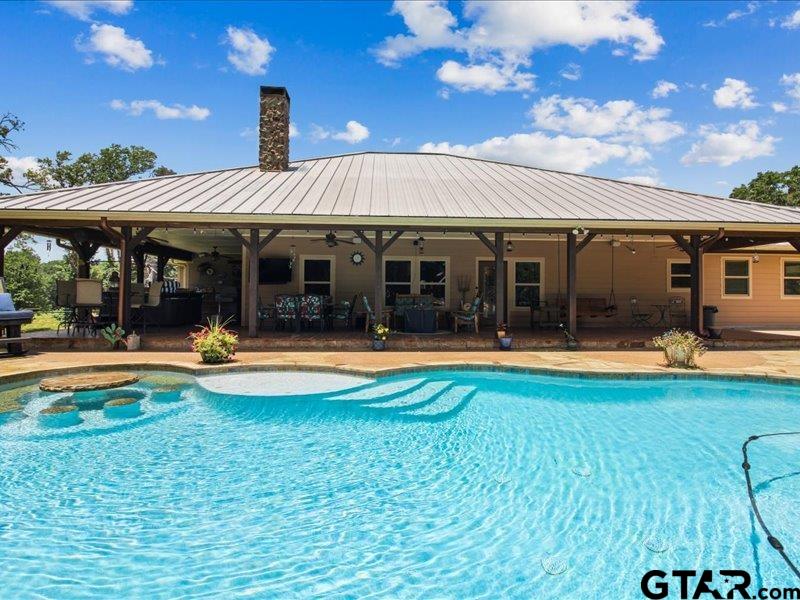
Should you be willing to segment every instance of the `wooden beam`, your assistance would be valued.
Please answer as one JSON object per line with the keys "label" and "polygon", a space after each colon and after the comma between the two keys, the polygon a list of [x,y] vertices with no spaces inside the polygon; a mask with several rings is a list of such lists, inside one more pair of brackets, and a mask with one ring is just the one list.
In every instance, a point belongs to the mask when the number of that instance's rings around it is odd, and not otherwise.
{"label": "wooden beam", "polygon": [[131,297],[130,293],[131,275],[131,250],[129,242],[132,236],[131,228],[128,226],[123,226],[120,235],[121,237],[119,243],[120,252],[119,271],[119,289],[117,319],[117,324],[129,332],[130,320],[130,303]]}
{"label": "wooden beam", "polygon": [[577,337],[577,293],[576,289],[577,279],[576,275],[577,265],[577,250],[576,235],[570,231],[567,235],[567,254],[566,258],[567,272],[567,328],[570,334]]}
{"label": "wooden beam", "polygon": [[118,246],[124,237],[124,234],[114,229],[108,223],[107,219],[104,217],[100,219],[100,229],[107,234],[110,240],[114,240]]}
{"label": "wooden beam", "polygon": [[715,234],[706,238],[701,241],[700,247],[704,250],[711,246],[721,239],[724,236],[725,232],[724,228],[720,228]]}
{"label": "wooden beam", "polygon": [[789,240],[789,242],[793,247],[796,251],[800,252],[800,239],[791,239],[793,240]]}
{"label": "wooden beam", "polygon": [[403,230],[399,230],[395,232],[383,246],[383,252],[386,252],[401,236],[404,232]]}
{"label": "wooden beam", "polygon": [[490,242],[488,238],[481,232],[475,231],[474,234],[487,248],[491,251],[492,255],[496,256],[497,252],[496,246]]}
{"label": "wooden beam", "polygon": [[146,240],[147,236],[156,228],[152,227],[144,227],[139,230],[136,234],[131,236],[130,243],[133,249],[138,246]]}
{"label": "wooden beam", "polygon": [[22,228],[18,226],[11,226],[7,230],[3,226],[3,232],[0,238],[0,248],[4,250],[22,231]]}
{"label": "wooden beam", "polygon": [[145,253],[139,248],[135,248],[132,252],[133,261],[136,266],[136,283],[144,283],[145,277]]}
{"label": "wooden beam", "polygon": [[248,336],[252,338],[258,337],[258,314],[257,316],[258,302],[259,266],[259,251],[260,247],[259,240],[260,231],[256,227],[250,230],[248,254],[249,261],[248,264]]}
{"label": "wooden beam", "polygon": [[504,243],[504,233],[498,231],[495,235],[495,241],[494,245],[496,249],[495,256],[495,303],[496,327],[506,322],[506,285],[504,255],[505,246]]}
{"label": "wooden beam", "polygon": [[194,257],[194,253],[182,249],[169,246],[165,246],[151,241],[146,241],[139,245],[139,248],[143,250],[146,254],[169,259],[173,259],[185,261],[191,261]]}
{"label": "wooden beam", "polygon": [[280,234],[282,230],[280,229],[274,229],[262,239],[260,241],[258,244],[258,248],[259,252],[263,250],[266,246]]}
{"label": "wooden beam", "polygon": [[354,230],[354,232],[370,250],[374,253],[376,252],[376,248],[372,241],[367,237],[363,231],[359,230]]}
{"label": "wooden beam", "polygon": [[163,282],[165,274],[165,269],[169,260],[169,257],[158,255],[157,256],[156,277],[156,281]]}
{"label": "wooden beam", "polygon": [[692,235],[690,238],[690,245],[692,250],[690,254],[690,327],[697,335],[702,335],[703,330],[702,315],[702,278],[703,274],[702,263],[703,252],[702,245],[702,238],[698,235]]}
{"label": "wooden beam", "polygon": [[227,229],[233,236],[237,238],[245,249],[249,251],[250,249],[249,241],[240,233],[238,229],[232,228]]}
{"label": "wooden beam", "polygon": [[681,235],[671,235],[672,238],[676,243],[686,254],[691,255],[693,251],[691,244],[685,240],[685,238]]}
{"label": "wooden beam", "polygon": [[374,285],[374,307],[376,322],[377,324],[382,322],[384,300],[383,285],[384,272],[383,269],[383,231],[377,230],[375,233],[375,240],[374,244],[375,248]]}
{"label": "wooden beam", "polygon": [[590,233],[585,235],[585,236],[576,246],[576,253],[580,253],[596,236],[598,234]]}

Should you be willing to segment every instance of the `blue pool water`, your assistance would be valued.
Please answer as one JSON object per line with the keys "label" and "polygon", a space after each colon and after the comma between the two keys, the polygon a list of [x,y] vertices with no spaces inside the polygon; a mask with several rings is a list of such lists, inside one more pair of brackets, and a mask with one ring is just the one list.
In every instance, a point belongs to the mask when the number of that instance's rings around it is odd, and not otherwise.
{"label": "blue pool water", "polygon": [[[640,598],[639,581],[646,570],[744,568],[760,586],[799,585],[753,523],[740,464],[742,443],[751,434],[800,429],[800,387],[719,381],[624,381],[443,370],[354,382],[355,390],[271,397],[211,391],[186,376],[149,374],[135,388],[141,398],[142,415],[131,420],[103,418],[102,404],[112,392],[74,396],[40,393],[32,386],[0,390],[0,403],[18,398],[24,410],[0,417],[0,595],[4,598],[429,598]],[[750,449],[756,493],[764,516],[791,555],[800,563],[800,435],[756,441]],[[83,423],[63,429],[41,427],[34,415],[51,402],[77,402]]]}

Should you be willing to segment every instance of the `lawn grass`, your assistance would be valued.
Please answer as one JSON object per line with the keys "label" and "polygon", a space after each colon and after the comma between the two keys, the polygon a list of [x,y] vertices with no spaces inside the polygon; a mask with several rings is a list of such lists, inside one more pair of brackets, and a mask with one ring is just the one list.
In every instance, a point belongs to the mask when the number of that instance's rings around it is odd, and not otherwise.
{"label": "lawn grass", "polygon": [[58,326],[59,321],[57,313],[42,312],[35,315],[31,323],[22,325],[22,331],[28,333],[42,331],[56,330]]}

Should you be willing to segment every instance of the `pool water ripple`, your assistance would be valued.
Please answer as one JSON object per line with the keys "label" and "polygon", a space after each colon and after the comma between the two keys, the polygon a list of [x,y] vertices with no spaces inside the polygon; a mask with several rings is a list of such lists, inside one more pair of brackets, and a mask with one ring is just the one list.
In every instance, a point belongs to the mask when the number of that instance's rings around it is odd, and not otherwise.
{"label": "pool water ripple", "polygon": [[[444,371],[383,378],[351,391],[290,397],[245,396],[208,390],[189,382],[179,402],[153,402],[155,382],[142,378],[143,416],[113,424],[103,420],[102,411],[88,411],[82,424],[62,431],[43,430],[36,424],[35,411],[57,398],[26,392],[24,417],[0,423],[0,585],[12,598],[199,598],[203,597],[514,598],[640,598],[639,579],[650,568],[744,568],[773,585],[796,585],[782,560],[752,531],[741,469],[740,445],[749,434],[800,427],[800,390],[787,386],[699,381],[604,381],[479,372]],[[755,477],[764,513],[788,548],[800,550],[799,476],[792,476],[800,451],[800,440],[785,438],[752,448]]]}

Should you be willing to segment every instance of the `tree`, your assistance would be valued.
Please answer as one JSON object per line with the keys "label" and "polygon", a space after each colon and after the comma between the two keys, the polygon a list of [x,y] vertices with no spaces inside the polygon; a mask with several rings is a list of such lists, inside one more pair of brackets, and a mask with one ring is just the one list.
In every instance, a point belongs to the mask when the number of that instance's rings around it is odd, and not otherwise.
{"label": "tree", "polygon": [[162,165],[163,166],[156,167],[152,172],[152,177],[159,177],[172,175],[176,175],[176,172]]}
{"label": "tree", "polygon": [[51,293],[54,288],[48,287],[48,281],[41,267],[41,260],[32,248],[27,247],[6,252],[5,259],[5,275],[8,289],[18,308],[31,308],[39,310],[48,310],[52,308],[52,302]]}
{"label": "tree", "polygon": [[[24,123],[17,117],[10,113],[5,113],[0,118],[0,150],[7,152],[17,149],[17,146],[10,136],[14,133],[22,131],[24,127]],[[6,158],[0,155],[0,186],[7,186],[19,191],[24,187],[12,181],[12,170]]]}
{"label": "tree", "polygon": [[760,172],[749,183],[738,186],[731,192],[730,197],[783,206],[800,206],[800,164],[784,172],[772,171]]}
{"label": "tree", "polygon": [[37,160],[39,167],[27,171],[25,176],[31,185],[39,189],[51,189],[123,181],[139,175],[152,173],[157,176],[171,170],[162,166],[155,169],[157,155],[152,151],[141,146],[123,146],[114,144],[95,153],[83,153],[73,160],[71,152],[63,150],[57,152],[53,158],[41,158]]}

